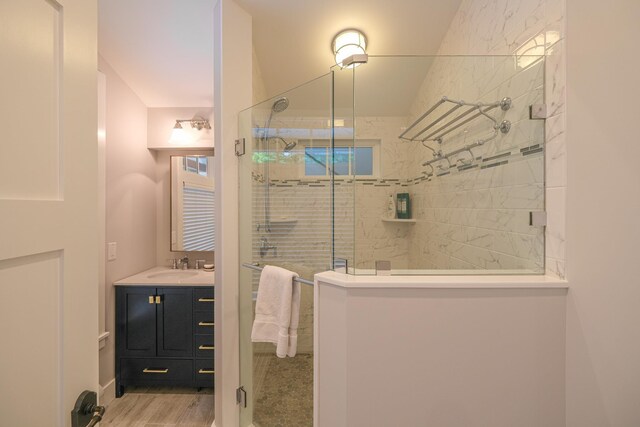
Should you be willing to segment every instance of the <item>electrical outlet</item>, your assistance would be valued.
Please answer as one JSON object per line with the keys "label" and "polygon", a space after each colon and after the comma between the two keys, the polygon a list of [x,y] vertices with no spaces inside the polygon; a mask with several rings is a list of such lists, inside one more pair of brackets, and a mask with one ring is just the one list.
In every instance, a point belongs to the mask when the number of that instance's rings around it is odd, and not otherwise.
{"label": "electrical outlet", "polygon": [[107,244],[107,260],[110,261],[116,260],[116,256],[117,246],[116,242],[111,242]]}

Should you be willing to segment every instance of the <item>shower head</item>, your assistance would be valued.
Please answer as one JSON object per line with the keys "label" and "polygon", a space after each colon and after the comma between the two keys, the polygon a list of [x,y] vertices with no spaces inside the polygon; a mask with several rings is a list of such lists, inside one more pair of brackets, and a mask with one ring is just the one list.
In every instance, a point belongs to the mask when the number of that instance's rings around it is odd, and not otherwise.
{"label": "shower head", "polygon": [[274,102],[272,106],[272,112],[278,113],[282,112],[287,109],[289,105],[289,99],[285,97],[281,97],[274,101]]}
{"label": "shower head", "polygon": [[286,152],[290,152],[297,144],[297,142],[296,141],[292,141],[290,142],[285,142],[285,144],[283,150]]}
{"label": "shower head", "polygon": [[283,145],[283,151],[285,152],[289,152],[297,145],[297,141],[292,141],[288,142],[283,138],[276,136],[272,137],[269,137],[268,140],[276,139],[280,141]]}
{"label": "shower head", "polygon": [[[265,125],[263,134],[262,138],[265,143],[269,138],[270,126],[274,113],[280,113],[287,109],[289,105],[289,100],[285,97],[281,97],[276,99],[272,105],[268,118]],[[286,140],[284,145],[287,146]]]}

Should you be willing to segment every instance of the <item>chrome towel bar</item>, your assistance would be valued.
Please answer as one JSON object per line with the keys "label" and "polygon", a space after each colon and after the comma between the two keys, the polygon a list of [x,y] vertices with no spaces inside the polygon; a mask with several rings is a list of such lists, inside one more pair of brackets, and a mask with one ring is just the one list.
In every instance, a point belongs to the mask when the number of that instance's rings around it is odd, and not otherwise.
{"label": "chrome towel bar", "polygon": [[[243,267],[257,271],[262,271],[264,267],[262,267],[256,263],[257,264],[243,263],[242,265]],[[307,285],[313,286],[314,282],[309,280],[303,279],[299,277],[292,279],[296,282]]]}

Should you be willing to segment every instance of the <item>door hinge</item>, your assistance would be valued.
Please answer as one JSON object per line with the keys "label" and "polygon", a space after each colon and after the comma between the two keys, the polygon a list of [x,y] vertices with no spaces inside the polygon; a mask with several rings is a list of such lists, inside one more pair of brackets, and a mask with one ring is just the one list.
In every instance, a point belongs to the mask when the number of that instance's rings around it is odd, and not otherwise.
{"label": "door hinge", "polygon": [[547,117],[547,108],[546,104],[532,104],[529,108],[529,115],[531,120],[535,120],[546,119]]}
{"label": "door hinge", "polygon": [[245,154],[245,138],[242,138],[235,140],[235,155],[239,157]]}
{"label": "door hinge", "polygon": [[240,387],[236,389],[236,400],[237,404],[241,405],[241,407],[246,408],[247,406],[247,395],[245,390],[243,386],[240,386]]}
{"label": "door hinge", "polygon": [[533,212],[534,211],[530,212],[530,226],[541,227],[543,227],[547,225],[547,213],[544,211],[537,211]]}

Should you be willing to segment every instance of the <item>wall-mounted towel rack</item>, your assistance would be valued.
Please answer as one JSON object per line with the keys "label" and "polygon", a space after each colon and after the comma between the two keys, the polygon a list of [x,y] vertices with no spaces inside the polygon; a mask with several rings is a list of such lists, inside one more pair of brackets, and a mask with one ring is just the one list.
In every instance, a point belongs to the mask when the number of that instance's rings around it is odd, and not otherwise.
{"label": "wall-mounted towel rack", "polygon": [[[243,263],[242,266],[249,269],[257,271],[262,271],[264,267],[260,266],[259,263]],[[308,280],[297,277],[297,278],[292,279],[296,282],[307,285],[313,286],[315,282]]]}
{"label": "wall-mounted towel rack", "polygon": [[[432,151],[433,159],[425,162],[421,165],[429,166],[431,170],[425,174],[432,177],[435,173],[432,164],[444,160],[448,162],[448,169],[452,166],[450,158],[467,151],[471,157],[463,164],[470,165],[475,159],[472,149],[480,146],[497,137],[499,133],[507,134],[512,126],[509,120],[499,121],[487,113],[498,107],[503,111],[510,110],[512,102],[510,97],[506,97],[499,101],[492,103],[471,103],[460,100],[454,100],[444,96],[408,127],[398,138],[408,141],[419,141],[426,148]],[[443,138],[447,135],[479,117],[484,117],[492,123],[493,134],[484,138],[447,153],[443,153],[441,149],[435,149],[426,144],[427,141],[434,141],[442,145]],[[449,103],[454,105],[438,116],[437,110],[441,105]],[[453,113],[454,117],[438,127],[432,130],[437,125]]]}
{"label": "wall-mounted towel rack", "polygon": [[[454,100],[444,96],[408,127],[398,138],[408,141],[436,141],[441,143],[444,136],[480,117],[485,117],[493,123],[494,129],[497,129],[504,133],[508,132],[510,124],[507,120],[500,123],[493,117],[486,113],[498,107],[505,111],[511,107],[511,98],[506,97],[499,101],[492,103],[471,103],[460,100]],[[452,114],[457,113],[459,109],[461,111],[450,120],[433,130],[425,136],[422,136]],[[444,111],[438,108],[444,104],[454,104],[448,109],[442,114],[437,117],[438,111]]]}

